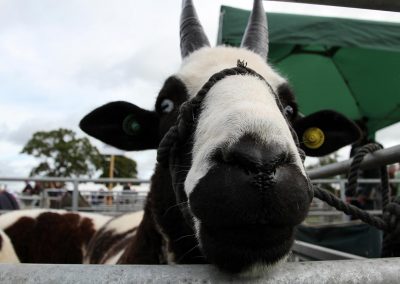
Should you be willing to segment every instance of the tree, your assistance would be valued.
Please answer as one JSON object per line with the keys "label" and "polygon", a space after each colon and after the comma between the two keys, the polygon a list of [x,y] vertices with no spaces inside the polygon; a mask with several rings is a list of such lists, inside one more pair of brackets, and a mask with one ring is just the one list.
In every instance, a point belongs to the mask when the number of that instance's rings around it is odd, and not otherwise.
{"label": "tree", "polygon": [[93,176],[101,168],[104,162],[104,158],[95,146],[91,145],[90,141],[86,138],[77,138],[76,133],[71,130],[62,128],[46,132],[42,131],[36,132],[23,148],[21,152],[31,155],[41,160],[38,166],[34,167],[31,171],[30,176],[37,176],[64,177]]}
{"label": "tree", "polygon": [[[131,159],[124,156],[114,156],[114,168],[113,175],[114,173],[114,178],[136,178],[137,174],[137,165],[135,161]],[[106,157],[108,158],[104,159],[102,167],[103,173],[100,177],[109,177],[110,161],[110,157]]]}

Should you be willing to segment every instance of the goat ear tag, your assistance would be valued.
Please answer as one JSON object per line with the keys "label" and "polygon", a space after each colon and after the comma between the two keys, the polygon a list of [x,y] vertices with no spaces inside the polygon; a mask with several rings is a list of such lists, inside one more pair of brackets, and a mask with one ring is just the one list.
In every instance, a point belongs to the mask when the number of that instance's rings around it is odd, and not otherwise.
{"label": "goat ear tag", "polygon": [[158,115],[154,112],[145,110],[127,102],[118,101],[104,105],[94,110],[83,118],[80,123],[80,128],[88,134],[100,140],[105,143],[113,146],[117,148],[130,151],[134,150],[157,149],[159,142],[159,133],[158,135],[159,124]]}
{"label": "goat ear tag", "polygon": [[355,142],[361,137],[361,132],[356,124],[338,112],[330,110],[323,110],[297,120],[294,124],[294,128],[300,140],[300,147],[305,151],[306,155],[317,157],[326,155]]}
{"label": "goat ear tag", "polygon": [[324,144],[325,140],[325,135],[323,131],[320,128],[316,127],[312,127],[305,130],[302,136],[302,140],[304,144],[305,147],[312,149],[317,149],[321,147]]}
{"label": "goat ear tag", "polygon": [[131,135],[136,135],[140,133],[141,128],[140,124],[136,119],[134,115],[129,115],[123,120],[122,127],[123,129],[126,134]]}

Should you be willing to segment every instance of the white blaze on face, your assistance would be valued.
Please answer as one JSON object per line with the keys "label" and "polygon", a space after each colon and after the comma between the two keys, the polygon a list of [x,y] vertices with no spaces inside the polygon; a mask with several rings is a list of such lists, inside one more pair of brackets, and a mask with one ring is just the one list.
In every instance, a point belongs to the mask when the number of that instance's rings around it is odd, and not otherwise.
{"label": "white blaze on face", "polygon": [[[225,78],[216,83],[207,94],[203,102],[202,110],[199,117],[194,139],[192,166],[185,181],[185,190],[188,195],[192,192],[197,183],[208,171],[212,166],[211,156],[214,150],[220,147],[226,147],[236,142],[245,134],[251,134],[264,143],[277,145],[295,157],[295,163],[305,176],[305,171],[287,123],[279,109],[274,96],[266,82],[256,77],[249,75],[233,75]],[[247,50],[220,47],[215,49],[202,49],[190,56],[184,63],[183,67],[178,75],[185,83],[191,96],[194,96],[210,76],[226,68],[235,67],[238,59],[246,61],[249,67],[262,75],[275,90],[285,81],[266,64],[262,58]]]}

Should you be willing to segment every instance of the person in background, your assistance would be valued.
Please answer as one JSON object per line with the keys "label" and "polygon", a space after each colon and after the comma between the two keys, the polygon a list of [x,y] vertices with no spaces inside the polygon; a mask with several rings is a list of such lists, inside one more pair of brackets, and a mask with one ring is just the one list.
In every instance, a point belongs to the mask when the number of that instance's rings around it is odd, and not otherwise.
{"label": "person in background", "polygon": [[35,182],[35,185],[32,191],[32,194],[35,195],[39,195],[42,191],[43,190],[41,182]]}
{"label": "person in background", "polygon": [[17,210],[19,209],[19,205],[16,199],[12,194],[8,192],[6,187],[2,188],[0,188],[0,209],[3,210]]}
{"label": "person in background", "polygon": [[104,188],[100,188],[98,192],[97,199],[98,204],[102,204],[104,201],[104,193],[105,193],[103,189]]}
{"label": "person in background", "polygon": [[[395,179],[400,180],[400,163],[396,163],[396,164],[391,165],[388,170],[389,179]],[[392,183],[388,183],[390,184],[391,194],[392,197],[400,197],[400,182],[394,182]]]}
{"label": "person in background", "polygon": [[22,191],[23,194],[32,195],[33,189],[31,185],[28,181],[25,181],[25,185],[26,184],[23,190]]}
{"label": "person in background", "polygon": [[131,183],[129,182],[127,183],[125,183],[123,187],[124,192],[126,190],[131,190]]}

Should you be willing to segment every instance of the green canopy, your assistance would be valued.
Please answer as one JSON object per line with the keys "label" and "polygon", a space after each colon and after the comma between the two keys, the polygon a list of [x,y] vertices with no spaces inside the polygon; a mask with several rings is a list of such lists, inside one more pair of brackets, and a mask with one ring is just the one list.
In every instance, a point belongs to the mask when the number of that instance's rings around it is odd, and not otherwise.
{"label": "green canopy", "polygon": [[[268,13],[269,37],[270,43],[268,60],[282,74],[288,78],[296,95],[302,113],[307,114],[324,109],[334,109],[355,120],[365,121],[369,134],[373,135],[376,131],[400,120],[400,24],[394,23],[335,18],[287,14]],[[250,12],[244,10],[222,6],[218,39],[219,44],[239,46],[245,29]]]}

